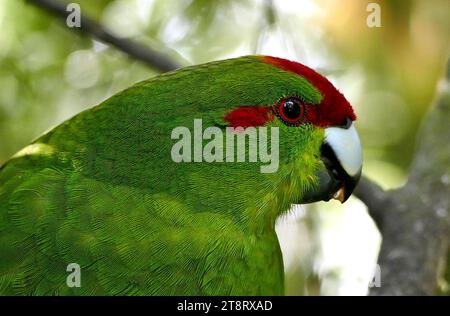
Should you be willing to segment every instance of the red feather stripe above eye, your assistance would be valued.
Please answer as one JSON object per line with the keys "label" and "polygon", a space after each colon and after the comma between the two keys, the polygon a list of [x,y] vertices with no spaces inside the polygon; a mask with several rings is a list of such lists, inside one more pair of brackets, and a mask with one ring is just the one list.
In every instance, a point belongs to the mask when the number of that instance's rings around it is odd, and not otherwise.
{"label": "red feather stripe above eye", "polygon": [[280,58],[268,56],[264,56],[263,59],[266,62],[276,66],[286,71],[292,72],[305,78],[321,92],[323,98],[320,104],[309,106],[307,117],[307,121],[315,125],[324,127],[329,126],[337,126],[343,124],[348,117],[355,121],[356,116],[351,106],[344,96],[337,90],[329,80],[312,69],[302,64]]}
{"label": "red feather stripe above eye", "polygon": [[230,127],[242,127],[244,128],[252,126],[263,126],[269,121],[273,120],[273,116],[270,107],[254,106],[242,106],[236,108],[227,114],[224,118],[229,124]]}

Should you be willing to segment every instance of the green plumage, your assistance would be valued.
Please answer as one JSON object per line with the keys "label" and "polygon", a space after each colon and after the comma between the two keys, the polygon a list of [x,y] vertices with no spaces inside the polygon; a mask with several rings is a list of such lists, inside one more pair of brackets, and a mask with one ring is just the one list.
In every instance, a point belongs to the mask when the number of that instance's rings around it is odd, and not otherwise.
{"label": "green plumage", "polygon": [[[186,126],[192,130],[194,119],[203,119],[203,126],[224,126],[223,116],[237,106],[272,105],[283,96],[296,95],[311,104],[319,103],[322,94],[303,78],[265,63],[259,57],[251,56],[187,68],[162,75],[140,83],[112,97],[96,107],[81,113],[57,127],[17,154],[0,169],[0,294],[67,295],[114,294],[161,295],[171,294],[188,295],[280,295],[284,293],[284,277],[282,257],[274,228],[276,218],[301,198],[301,193],[315,184],[315,173],[321,166],[318,157],[324,131],[307,124],[294,128],[286,126],[276,119],[268,126],[278,126],[280,134],[280,165],[277,173],[260,173],[260,163],[174,163],[171,158],[171,131],[178,126]],[[67,265],[73,261],[81,266],[81,288],[71,288],[66,285]]]}

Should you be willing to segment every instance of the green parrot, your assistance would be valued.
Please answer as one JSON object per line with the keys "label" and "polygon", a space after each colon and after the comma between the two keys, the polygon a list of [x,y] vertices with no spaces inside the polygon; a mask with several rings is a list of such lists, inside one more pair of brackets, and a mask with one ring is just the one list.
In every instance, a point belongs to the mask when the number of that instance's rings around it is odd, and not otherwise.
{"label": "green parrot", "polygon": [[[275,220],[290,209],[292,205],[334,198],[343,202],[350,196],[360,177],[362,165],[361,145],[353,123],[356,117],[350,103],[326,78],[302,64],[275,57],[257,55],[214,62],[169,72],[139,83],[115,95],[98,105],[77,115],[48,132],[15,155],[0,168],[0,295],[284,295],[284,273],[282,256],[275,229]],[[70,277],[77,277],[77,282],[70,284]]]}

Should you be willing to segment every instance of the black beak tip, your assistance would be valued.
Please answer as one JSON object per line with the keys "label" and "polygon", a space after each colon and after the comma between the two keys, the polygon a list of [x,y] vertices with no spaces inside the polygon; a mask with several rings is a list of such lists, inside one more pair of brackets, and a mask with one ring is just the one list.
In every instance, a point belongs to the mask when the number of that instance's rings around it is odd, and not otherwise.
{"label": "black beak tip", "polygon": [[318,181],[318,186],[313,190],[305,193],[300,203],[303,204],[311,203],[321,201],[328,201],[332,199],[338,200],[342,203],[346,202],[352,194],[356,186],[359,181],[361,175],[361,171],[354,176],[350,176],[346,173],[339,173],[339,177],[332,173],[329,169],[324,169],[319,171],[317,175]]}
{"label": "black beak tip", "polygon": [[361,170],[354,176],[349,177],[351,176],[346,175],[346,177],[344,177],[343,184],[343,188],[344,192],[342,201],[340,202],[342,203],[346,202],[353,192],[358,183],[361,176]]}

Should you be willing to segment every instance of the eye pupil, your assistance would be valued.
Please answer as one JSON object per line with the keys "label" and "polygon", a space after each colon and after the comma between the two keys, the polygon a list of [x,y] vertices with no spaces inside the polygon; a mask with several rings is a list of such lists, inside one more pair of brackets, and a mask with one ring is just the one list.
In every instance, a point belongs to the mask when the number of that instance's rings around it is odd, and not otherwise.
{"label": "eye pupil", "polygon": [[285,99],[284,99],[277,103],[275,107],[275,113],[283,122],[285,124],[289,126],[297,126],[301,124],[305,121],[306,117],[306,113],[307,109],[305,104],[299,99],[295,97],[290,97]]}
{"label": "eye pupil", "polygon": [[302,111],[301,108],[300,104],[295,100],[291,99],[288,99],[283,105],[283,112],[285,116],[289,119],[296,119],[300,116]]}

